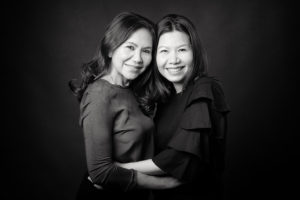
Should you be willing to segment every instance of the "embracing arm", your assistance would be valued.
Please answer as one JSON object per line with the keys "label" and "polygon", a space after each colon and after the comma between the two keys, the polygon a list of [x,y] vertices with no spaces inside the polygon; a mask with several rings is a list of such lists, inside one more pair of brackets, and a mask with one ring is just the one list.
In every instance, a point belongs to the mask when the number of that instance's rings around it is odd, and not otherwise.
{"label": "embracing arm", "polygon": [[133,170],[128,170],[114,165],[113,153],[112,150],[113,142],[111,130],[114,124],[114,119],[115,113],[113,103],[112,105],[113,98],[107,98],[113,95],[105,86],[100,86],[97,88],[92,88],[86,92],[81,101],[81,124],[83,129],[88,172],[93,184],[100,185],[105,188],[116,190],[128,191],[135,188],[136,184],[134,180],[135,176]]}
{"label": "embracing arm", "polygon": [[[136,172],[135,175],[136,188],[139,189],[154,189],[156,190],[169,189],[177,187],[183,184],[184,183],[175,178],[171,177],[161,177],[148,175],[135,171]],[[103,187],[102,186],[98,184],[94,184],[94,186],[98,189],[103,189]],[[92,181],[90,177],[87,178],[91,181]]]}
{"label": "embracing arm", "polygon": [[133,169],[144,174],[151,175],[160,175],[167,174],[157,166],[152,160],[153,159],[146,159],[148,160],[136,161],[138,162],[122,163],[116,163],[116,165],[117,165],[124,168],[129,169]]}
{"label": "embracing arm", "polygon": [[160,190],[161,189],[169,189],[174,188],[184,183],[175,178],[167,176],[165,177],[153,176],[137,172],[136,174],[136,178],[137,188],[143,188]]}
{"label": "embracing arm", "polygon": [[181,184],[180,182],[173,178],[169,177],[156,177],[140,173],[132,169],[125,169],[115,164],[112,155],[112,135],[110,131],[113,126],[114,113],[113,106],[111,106],[111,98],[105,98],[103,92],[93,91],[89,91],[88,95],[84,97],[81,106],[81,120],[84,133],[87,163],[90,179],[95,185],[102,187],[105,189],[128,191],[138,188],[161,189],[173,188]]}

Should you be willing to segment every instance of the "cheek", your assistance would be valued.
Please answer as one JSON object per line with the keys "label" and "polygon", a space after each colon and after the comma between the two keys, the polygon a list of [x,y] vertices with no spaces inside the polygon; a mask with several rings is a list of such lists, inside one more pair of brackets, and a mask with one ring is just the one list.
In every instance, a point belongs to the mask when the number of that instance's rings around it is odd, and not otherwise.
{"label": "cheek", "polygon": [[132,52],[131,52],[126,49],[121,49],[118,53],[118,55],[119,59],[126,60],[130,59],[132,56]]}
{"label": "cheek", "polygon": [[188,65],[192,65],[193,63],[193,54],[188,54],[185,59],[185,60]]}
{"label": "cheek", "polygon": [[145,67],[146,67],[151,63],[152,59],[152,55],[148,55],[143,58]]}
{"label": "cheek", "polygon": [[165,72],[162,67],[158,67],[158,71],[160,74],[161,75],[164,77],[166,77]]}
{"label": "cheek", "polygon": [[156,62],[158,69],[160,69],[164,66],[165,60],[164,58],[160,56],[156,56]]}
{"label": "cheek", "polygon": [[164,75],[164,69],[163,71],[164,66],[163,68],[164,64],[162,63],[164,63],[162,59],[160,57],[156,57],[156,62],[157,68],[160,74],[163,75]]}

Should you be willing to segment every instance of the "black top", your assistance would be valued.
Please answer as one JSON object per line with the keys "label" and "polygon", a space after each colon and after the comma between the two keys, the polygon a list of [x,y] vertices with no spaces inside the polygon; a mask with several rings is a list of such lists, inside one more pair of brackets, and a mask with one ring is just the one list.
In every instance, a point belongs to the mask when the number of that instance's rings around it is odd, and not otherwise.
{"label": "black top", "polygon": [[132,190],[136,184],[135,174],[133,170],[130,170],[119,167],[114,164],[115,161],[124,163],[138,161],[153,157],[153,136],[154,124],[152,119],[144,115],[140,109],[135,97],[130,89],[114,85],[105,80],[99,78],[88,86],[82,98],[80,106],[80,124],[83,128],[86,153],[88,172],[93,182],[100,185],[106,189],[126,191]]}
{"label": "black top", "polygon": [[175,189],[154,192],[157,199],[162,199],[166,198],[173,199],[196,199],[200,197],[203,199],[210,199],[209,194],[214,188],[215,172],[218,167],[223,163],[218,161],[224,159],[219,144],[223,145],[225,136],[225,126],[221,126],[221,119],[225,116],[229,109],[225,101],[224,94],[220,84],[213,78],[204,77],[198,79],[191,84],[181,93],[172,95],[167,102],[158,105],[157,113],[155,119],[157,130],[154,136],[155,149],[156,155],[153,159],[154,163],[159,166],[162,170],[179,179],[188,183]]}

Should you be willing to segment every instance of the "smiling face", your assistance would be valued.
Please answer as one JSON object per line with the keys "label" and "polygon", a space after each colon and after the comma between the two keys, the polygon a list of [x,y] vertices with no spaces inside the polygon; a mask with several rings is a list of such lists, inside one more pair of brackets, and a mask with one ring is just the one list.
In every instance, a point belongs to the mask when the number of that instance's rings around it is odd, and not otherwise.
{"label": "smiling face", "polygon": [[187,34],[179,31],[174,31],[170,32],[167,32],[161,35],[159,39],[157,50],[156,59],[157,66],[159,71],[161,75],[167,79],[168,81],[172,82],[177,92],[181,92],[184,85],[190,76],[190,72],[192,71],[193,63],[193,52],[191,48],[189,37]]}
{"label": "smiling face", "polygon": [[110,55],[111,59],[111,63],[110,68],[111,70],[109,74],[116,83],[123,86],[128,85],[131,80],[133,80],[146,70],[147,66],[151,63],[152,57],[152,44],[153,40],[151,35],[149,31],[145,28],[141,28],[135,32],[122,44],[114,51]]}

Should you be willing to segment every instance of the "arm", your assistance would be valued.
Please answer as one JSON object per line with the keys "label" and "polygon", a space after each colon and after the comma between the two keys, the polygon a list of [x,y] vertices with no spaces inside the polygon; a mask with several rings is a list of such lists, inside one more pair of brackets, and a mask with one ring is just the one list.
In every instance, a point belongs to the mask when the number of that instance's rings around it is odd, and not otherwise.
{"label": "arm", "polygon": [[179,180],[172,177],[164,177],[152,176],[137,172],[136,178],[137,180],[137,187],[140,188],[154,189],[158,190],[165,189],[169,189],[174,188],[184,183],[180,181]]}
{"label": "arm", "polygon": [[105,98],[95,92],[92,94],[88,94],[91,95],[82,101],[84,101],[81,106],[82,111],[81,115],[84,132],[87,162],[90,179],[94,184],[104,188],[105,189],[119,190],[126,191],[138,188],[159,189],[165,189],[175,187],[182,183],[171,177],[156,177],[140,173],[138,173],[132,169],[125,169],[115,164],[112,155],[112,135],[110,130],[112,130],[114,116],[110,105],[109,98]]}
{"label": "arm", "polygon": [[124,168],[129,169],[133,169],[140,172],[144,174],[151,175],[160,175],[167,174],[157,166],[152,160],[153,159],[148,159],[146,160],[141,161],[126,163],[117,163],[116,161],[116,165],[117,165]]}
{"label": "arm", "polygon": [[[147,175],[139,172],[136,172],[136,176],[137,189],[141,188],[142,189],[154,189],[158,190],[175,188],[175,187],[179,186],[184,183],[179,181],[179,180],[172,177],[160,177]],[[103,187],[97,184],[94,184],[94,188],[95,187],[98,189],[103,189]],[[88,179],[92,182],[91,178],[89,176]]]}
{"label": "arm", "polygon": [[129,170],[119,167],[114,164],[112,149],[113,145],[112,133],[111,131],[114,124],[114,114],[113,107],[110,100],[112,98],[107,98],[108,92],[104,89],[100,88],[99,90],[90,90],[83,98],[81,104],[81,118],[83,130],[88,172],[91,179],[94,184],[100,185],[105,188],[110,188],[114,190],[118,190],[127,191],[132,189],[136,186],[133,170]]}
{"label": "arm", "polygon": [[[164,171],[172,176],[180,180],[184,180],[189,182],[198,181],[204,178],[205,174],[207,174],[207,169],[209,166],[208,159],[209,161],[209,133],[210,129],[209,112],[208,107],[206,102],[195,101],[191,102],[181,115],[180,120],[177,118],[172,119],[172,114],[158,118],[157,125],[157,131],[164,130],[171,134],[170,131],[172,132],[172,136],[165,143],[165,149],[157,154],[152,159],[155,164]],[[171,118],[173,124],[177,124],[179,125],[176,130],[169,128],[165,129],[165,123],[166,125]],[[163,135],[163,132],[158,132],[157,135]]]}

